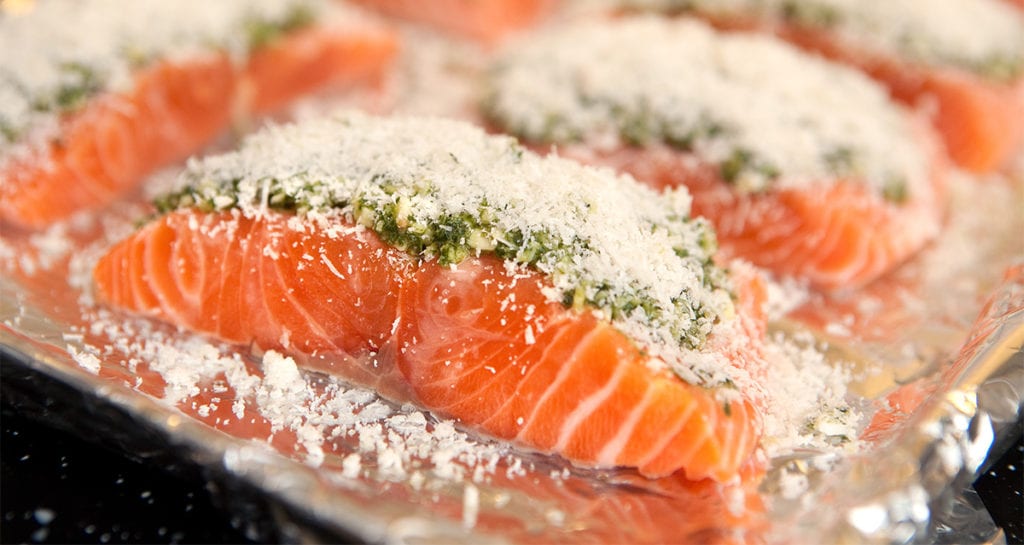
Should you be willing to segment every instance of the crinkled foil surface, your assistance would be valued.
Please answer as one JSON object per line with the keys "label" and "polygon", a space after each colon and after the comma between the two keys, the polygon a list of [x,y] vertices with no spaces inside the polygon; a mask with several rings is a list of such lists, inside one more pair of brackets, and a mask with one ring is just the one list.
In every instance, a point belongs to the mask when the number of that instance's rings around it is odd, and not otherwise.
{"label": "crinkled foil surface", "polygon": [[[358,540],[393,543],[588,543],[600,542],[921,543],[1002,542],[1002,536],[969,488],[990,448],[999,446],[1024,401],[1024,179],[1019,175],[980,180],[957,174],[951,181],[949,219],[940,239],[896,272],[859,292],[826,297],[811,295],[772,325],[778,335],[813,334],[834,361],[855,366],[849,387],[870,419],[857,452],[799,449],[769,459],[763,473],[733,484],[688,483],[679,479],[648,480],[626,471],[588,471],[556,459],[471,437],[474,447],[445,460],[429,443],[411,444],[409,428],[440,429],[439,423],[412,409],[349,393],[342,407],[362,416],[359,430],[376,429],[384,443],[406,433],[404,459],[396,466],[393,449],[366,450],[365,437],[336,422],[322,406],[291,427],[269,425],[243,397],[275,394],[259,389],[246,393],[216,375],[178,380],[139,350],[133,359],[116,350],[95,350],[143,341],[146,336],[183,340],[190,335],[156,324],[123,328],[97,327],[97,320],[116,324],[118,315],[97,314],[81,271],[116,232],[125,232],[139,214],[142,197],[98,218],[83,218],[43,234],[4,229],[0,251],[0,341],[4,348],[4,394],[59,426],[101,437],[133,455],[166,464],[195,463],[222,486],[240,524],[256,537],[277,536],[296,541]],[[443,81],[442,90],[461,100],[466,88],[424,73],[424,65],[404,65],[405,77],[423,87]],[[310,399],[338,391],[329,377],[306,373]],[[411,111],[426,110],[413,84],[390,96]],[[445,54],[426,48],[421,52],[460,77],[473,74],[471,64],[443,63]],[[245,355],[236,361],[255,378],[262,372],[257,359]],[[312,104],[303,113],[316,113],[323,105]],[[189,361],[187,350],[173,356]],[[375,425],[371,407],[381,415]]]}
{"label": "crinkled foil surface", "polygon": [[[886,282],[901,283],[903,298],[891,310],[870,305],[870,315],[851,317],[846,300],[811,300],[775,325],[779,329],[813,331],[846,360],[854,359],[869,369],[850,386],[870,401],[879,401],[873,418],[884,423],[856,454],[802,450],[775,458],[755,489],[645,480],[629,473],[584,471],[548,457],[515,452],[516,464],[526,461],[527,471],[516,473],[504,457],[486,480],[444,479],[417,485],[406,476],[389,475],[379,467],[350,479],[343,470],[345,453],[357,451],[358,436],[324,437],[334,448],[320,464],[311,464],[294,439],[272,439],[259,427],[213,425],[194,406],[153,389],[141,364],[132,371],[115,354],[90,370],[74,358],[77,345],[119,341],[101,334],[82,340],[90,316],[77,289],[66,285],[66,260],[30,274],[6,274],[1,283],[0,340],[10,352],[3,373],[8,388],[15,381],[22,397],[42,416],[72,430],[99,430],[107,441],[141,457],[196,462],[231,489],[244,485],[249,492],[234,497],[242,522],[258,535],[267,520],[245,520],[255,503],[281,506],[275,524],[286,526],[286,535],[335,539],[346,535],[372,542],[572,542],[629,541],[834,543],[999,542],[1001,535],[968,489],[988,451],[1016,418],[1024,395],[1024,264],[1020,260],[1021,214],[1002,216],[1005,225],[990,220],[991,203],[971,203],[970,199],[1000,195],[999,206],[1021,206],[1021,183],[957,195],[975,222],[955,218],[943,240]],[[958,265],[932,279],[921,271],[953,238],[983,236],[988,249],[970,266]],[[29,241],[35,235],[4,233],[8,270],[39,245]],[[838,312],[858,331],[835,338],[835,328],[814,325],[834,318]],[[794,497],[784,489],[792,479],[806,479],[807,489]],[[880,320],[898,320],[902,325],[879,334],[873,326]],[[28,370],[54,380],[24,379]],[[984,225],[987,236],[967,231]],[[899,405],[891,400],[913,398],[913,403]],[[89,237],[76,242],[87,248]]]}

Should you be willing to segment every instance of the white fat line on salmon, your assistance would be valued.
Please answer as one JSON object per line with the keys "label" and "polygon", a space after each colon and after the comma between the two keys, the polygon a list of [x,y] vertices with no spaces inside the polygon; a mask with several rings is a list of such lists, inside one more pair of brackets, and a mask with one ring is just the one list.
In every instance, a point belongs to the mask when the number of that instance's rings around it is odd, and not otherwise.
{"label": "white fat line on salmon", "polygon": [[333,274],[340,279],[344,280],[345,276],[339,271],[326,255],[321,253],[320,258],[324,264],[331,272]]}
{"label": "white fat line on salmon", "polygon": [[553,450],[560,453],[565,450],[574,433],[584,420],[600,407],[613,394],[627,372],[629,366],[620,360],[613,374],[601,388],[582,401],[577,406],[566,418],[560,430],[557,442]]}
{"label": "white fat line on salmon", "polygon": [[617,457],[623,450],[645,411],[652,401],[656,391],[652,382],[647,385],[643,398],[636,405],[620,426],[615,436],[610,440],[606,444],[598,454],[596,460],[598,464],[609,466],[615,465]]}
{"label": "white fat line on salmon", "polygon": [[697,403],[689,403],[679,417],[674,426],[665,430],[666,432],[649,450],[647,454],[638,462],[637,466],[642,466],[654,459],[658,455],[662,453],[671,442],[682,430],[691,418],[703,418],[704,414],[694,414],[698,409]]}
{"label": "white fat line on salmon", "polygon": [[[273,128],[249,138],[239,151],[192,163],[186,176],[205,194],[235,194],[241,214],[257,215],[267,179],[271,179],[270,200],[275,201],[279,191],[316,209],[304,218],[310,226],[319,218],[345,214],[331,203],[362,199],[368,204],[367,213],[384,214],[394,202],[390,184],[381,185],[380,178],[392,181],[396,191],[416,204],[409,219],[431,227],[443,217],[470,217],[495,226],[498,232],[519,233],[510,244],[523,237],[523,250],[542,252],[551,262],[538,263],[538,269],[552,281],[541,291],[550,303],[565,303],[568,295],[576,293],[576,299],[600,296],[613,303],[626,299],[625,305],[651,303],[657,312],[605,313],[642,345],[663,357],[681,359],[687,349],[671,331],[695,329],[690,312],[678,310],[680,299],[710,324],[721,310],[715,291],[728,289],[723,282],[708,290],[701,281],[707,250],[695,242],[702,230],[681,220],[690,211],[683,191],[664,199],[633,180],[557,158],[542,158],[516,147],[511,140],[490,137],[475,127],[438,119],[371,118],[352,113],[314,122]],[[509,279],[493,284],[496,302],[507,313],[517,308],[513,297],[501,299],[523,279],[533,283],[537,271],[508,259],[501,260]],[[423,190],[411,181],[442,176],[447,182]],[[402,145],[402,159],[381,164],[378,158]],[[683,259],[667,248],[683,247],[695,259]],[[426,141],[409,135],[440,134],[446,138]],[[443,159],[456,152],[461,163],[456,167]],[[400,258],[376,249],[387,260]],[[678,282],[664,283],[663,278],[676,278]],[[695,345],[703,344],[703,337],[691,341]],[[532,327],[535,339],[541,329]]]}
{"label": "white fat line on salmon", "polygon": [[[683,460],[691,460],[696,453],[710,440],[718,440],[715,436],[715,427],[720,424],[716,423],[702,426],[699,427],[699,433],[690,436],[685,444],[687,448],[674,452],[678,459]],[[694,417],[703,420],[705,415],[695,415]],[[676,436],[673,433],[671,437]]]}
{"label": "white fat line on salmon", "polygon": [[540,414],[539,408],[544,406],[548,400],[555,392],[560,390],[571,374],[571,370],[573,366],[571,363],[577,361],[580,356],[581,351],[590,343],[592,338],[599,333],[599,328],[593,328],[579,341],[565,360],[565,364],[561,365],[555,378],[544,391],[537,401],[527,423],[516,436],[517,441],[524,431],[529,428]]}

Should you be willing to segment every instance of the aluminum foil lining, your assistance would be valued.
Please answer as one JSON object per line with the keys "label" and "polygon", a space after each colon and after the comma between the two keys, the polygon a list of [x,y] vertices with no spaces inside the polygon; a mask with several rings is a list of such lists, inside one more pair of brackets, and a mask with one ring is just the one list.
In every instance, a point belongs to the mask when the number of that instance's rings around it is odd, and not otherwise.
{"label": "aluminum foil lining", "polygon": [[[1007,434],[1020,416],[1024,395],[1024,264],[1007,269],[1005,279],[988,301],[959,354],[939,376],[928,377],[937,383],[933,394],[907,418],[900,431],[876,448],[829,465],[827,475],[816,475],[822,465],[811,456],[777,460],[775,478],[796,472],[818,479],[821,483],[801,501],[801,508],[791,514],[792,525],[780,534],[794,541],[803,541],[804,532],[822,525],[822,514],[832,514],[826,534],[836,543],[985,543],[1002,541],[1001,535],[970,488],[997,437]],[[843,504],[844,510],[835,513],[821,506]]]}
{"label": "aluminum foil lining", "polygon": [[[104,311],[91,301],[87,271],[96,255],[146,211],[140,197],[99,215],[78,218],[42,233],[0,231],[0,343],[5,348],[3,394],[50,423],[103,438],[133,455],[170,466],[195,464],[220,486],[240,525],[256,538],[289,541],[363,541],[385,543],[765,542],[778,543],[998,543],[1003,538],[969,487],[991,448],[1000,448],[1024,401],[1024,176],[1018,174],[979,179],[957,173],[951,181],[949,219],[940,239],[897,271],[859,292],[823,297],[800,289],[779,291],[792,304],[771,326],[780,338],[813,338],[829,362],[850,368],[849,397],[866,418],[856,449],[808,447],[776,452],[763,470],[724,486],[673,479],[648,480],[628,471],[592,471],[467,434],[413,407],[397,405],[314,372],[303,372],[303,413],[272,403],[278,393],[259,381],[266,369],[244,349],[214,344],[163,325]],[[405,38],[420,45],[372,108],[467,117],[465,106],[485,55],[412,28]],[[299,105],[294,115],[313,115],[357,99],[326,98]],[[189,366],[160,367],[163,360],[194,364],[194,375],[181,375]],[[444,101],[431,103],[425,90],[443,91]],[[230,377],[210,362],[233,368]]]}
{"label": "aluminum foil lining", "polygon": [[[345,473],[346,452],[357,450],[358,436],[326,437],[320,444],[334,447],[317,465],[294,439],[271,438],[254,428],[222,426],[204,417],[194,398],[153,387],[145,362],[126,363],[115,351],[84,359],[85,348],[124,343],[87,323],[97,316],[85,293],[66,281],[76,268],[73,249],[103,246],[92,227],[62,233],[70,251],[42,267],[39,235],[3,233],[8,274],[0,282],[0,342],[26,357],[22,364],[75,393],[49,397],[72,402],[37,407],[39,414],[76,430],[97,430],[139,456],[195,462],[227,487],[249,487],[251,502],[239,502],[240,520],[254,527],[276,519],[275,535],[353,536],[371,542],[448,542],[703,541],[878,543],[999,542],[1001,535],[969,488],[989,450],[1017,417],[1024,397],[1024,265],[1013,251],[1017,216],[1011,222],[988,231],[1005,237],[987,259],[1005,264],[1002,274],[986,281],[979,273],[969,284],[989,294],[957,315],[975,314],[974,323],[953,316],[903,311],[948,306],[945,298],[934,304],[922,298],[932,287],[918,269],[935,256],[927,253],[904,269],[908,276],[925,279],[908,290],[898,309],[914,338],[884,338],[870,332],[871,317],[846,318],[849,329],[863,331],[838,338],[834,328],[815,328],[815,320],[836,310],[840,302],[810,300],[777,326],[816,333],[847,362],[858,354],[866,370],[850,386],[876,407],[873,418],[885,422],[856,454],[806,448],[775,457],[755,488],[649,481],[628,472],[588,472],[555,459],[480,440],[477,446],[497,460],[485,479],[429,477],[417,483],[411,474],[390,475],[381,457],[363,456],[363,472]],[[418,414],[412,407],[385,406],[383,415],[407,424]],[[35,380],[22,399],[42,399],[52,387]],[[245,518],[254,504],[274,505],[275,517]],[[187,336],[154,323],[143,335]],[[1020,189],[1008,186],[993,191],[1019,205]],[[428,453],[409,467],[436,472]],[[310,387],[331,388],[329,379],[310,375]],[[873,317],[885,316],[885,311],[869,305]],[[803,482],[803,490],[794,495],[792,482]],[[17,374],[5,368],[6,385]],[[880,358],[901,354],[891,365]]]}

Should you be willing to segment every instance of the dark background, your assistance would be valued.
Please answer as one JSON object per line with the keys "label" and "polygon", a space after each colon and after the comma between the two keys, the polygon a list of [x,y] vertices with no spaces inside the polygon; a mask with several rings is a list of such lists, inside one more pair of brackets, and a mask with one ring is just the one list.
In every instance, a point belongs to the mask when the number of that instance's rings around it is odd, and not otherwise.
{"label": "dark background", "polygon": [[[293,540],[270,524],[242,529],[237,507],[221,503],[235,492],[227,494],[197,465],[136,459],[125,454],[123,450],[80,438],[80,433],[89,434],[90,430],[70,431],[54,427],[34,410],[26,411],[22,391],[8,387],[12,377],[0,375],[0,428],[0,543],[268,543]],[[998,461],[993,460],[974,486],[998,525],[1004,528],[1008,543],[1024,543],[1024,446],[1018,421],[1015,440]],[[327,537],[328,541],[346,540],[336,535]],[[266,517],[265,513],[250,514],[254,518]],[[10,375],[11,366],[2,367]]]}
{"label": "dark background", "polygon": [[34,421],[15,411],[5,403],[3,408],[0,462],[0,542],[12,543],[258,543],[230,525],[231,515],[213,501],[211,491],[199,474],[169,473],[163,468],[130,459],[114,451],[83,440],[69,433]]}

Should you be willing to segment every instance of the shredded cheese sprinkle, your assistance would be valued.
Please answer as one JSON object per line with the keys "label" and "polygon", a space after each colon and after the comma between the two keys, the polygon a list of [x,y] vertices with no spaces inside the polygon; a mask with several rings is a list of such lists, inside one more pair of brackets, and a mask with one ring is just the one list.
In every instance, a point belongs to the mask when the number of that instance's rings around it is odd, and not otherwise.
{"label": "shredded cheese sprinkle", "polygon": [[[173,195],[171,206],[198,206],[213,209],[228,199],[245,214],[259,215],[275,203],[305,210],[305,220],[297,225],[327,224],[339,214],[377,231],[385,241],[425,237],[453,239],[475,253],[506,247],[506,264],[514,270],[528,265],[546,274],[552,282],[546,295],[552,300],[575,306],[583,299],[655,355],[670,364],[683,360],[688,352],[700,348],[713,327],[732,320],[732,305],[724,272],[712,264],[713,234],[704,220],[689,220],[690,197],[684,188],[659,194],[630,178],[556,157],[541,157],[523,149],[511,137],[489,136],[475,126],[450,120],[408,117],[376,118],[356,112],[299,124],[270,127],[248,138],[237,152],[191,162],[182,180],[185,187]],[[448,253],[419,247],[421,258],[443,260]],[[721,376],[716,370],[696,370],[695,376]],[[458,235],[441,231],[450,226]]]}
{"label": "shredded cheese sprinkle", "polygon": [[139,67],[161,59],[175,60],[222,50],[238,61],[278,32],[313,21],[344,25],[358,19],[357,13],[327,0],[289,0],[270,2],[252,2],[248,0],[174,0],[48,0],[35,3],[24,12],[0,14],[0,144],[0,162],[10,153],[44,143],[54,137],[60,115],[77,108],[92,95],[103,92],[125,92],[133,88],[132,75]]}
{"label": "shredded cheese sprinkle", "polygon": [[716,33],[704,24],[692,20],[638,17],[607,21],[587,21],[538,36],[509,50],[495,65],[484,109],[502,127],[532,141],[566,142],[581,141],[595,148],[662,143],[691,152],[701,159],[719,167],[723,177],[741,190],[758,191],[771,187],[799,187],[839,178],[860,181],[882,194],[905,198],[907,188],[920,187],[928,174],[928,160],[909,114],[892,104],[883,88],[858,72],[816,59],[770,37]]}
{"label": "shredded cheese sprinkle", "polygon": [[998,79],[1011,79],[1019,77],[1024,69],[1024,16],[1002,0],[722,0],[621,0],[622,4],[635,8],[685,12],[694,11],[723,16],[750,14],[791,22],[803,26],[828,29],[850,44],[872,51],[904,57],[933,66],[957,66]]}

